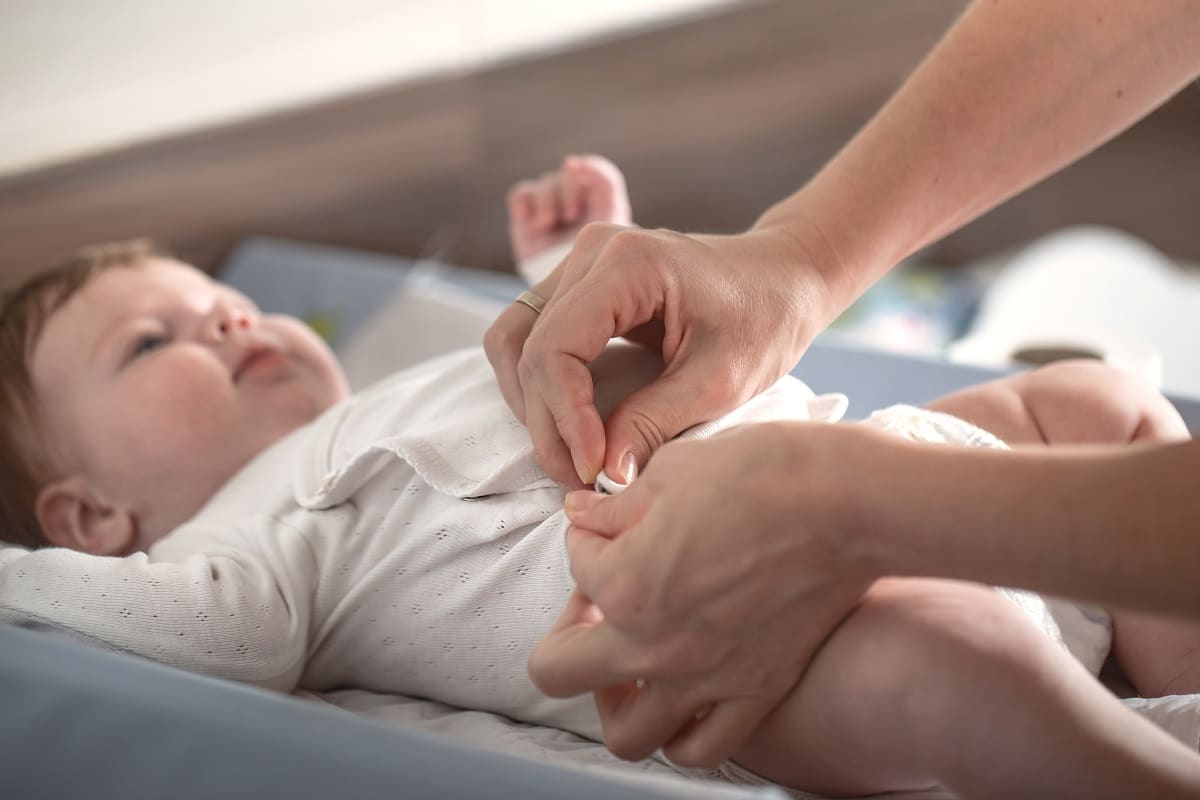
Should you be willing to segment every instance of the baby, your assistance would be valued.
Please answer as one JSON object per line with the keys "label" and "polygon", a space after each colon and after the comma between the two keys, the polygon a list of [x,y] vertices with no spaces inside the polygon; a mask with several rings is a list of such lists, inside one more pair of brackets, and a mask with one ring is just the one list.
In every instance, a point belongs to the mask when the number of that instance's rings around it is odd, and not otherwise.
{"label": "baby", "polygon": [[[43,619],[166,664],[285,691],[352,687],[424,697],[601,738],[591,698],[553,699],[538,693],[526,676],[525,661],[562,610],[573,587],[564,546],[563,492],[537,468],[528,435],[505,405],[481,350],[463,351],[405,371],[351,397],[332,354],[314,334],[294,319],[262,314],[247,298],[139,242],[87,252],[8,295],[0,319],[1,532],[18,546],[0,549],[0,617]],[[1118,702],[1084,670],[1098,671],[1109,647],[1109,618],[1097,609],[947,580],[881,580],[824,646],[809,673],[718,773],[726,778],[840,795],[945,786],[964,796],[1184,796],[1200,787],[1200,759]],[[989,447],[1171,440],[1188,434],[1164,398],[1098,364],[1074,362],[982,385],[938,400],[929,410],[899,407],[879,412],[867,423],[918,441]],[[628,205],[618,171],[602,159],[585,156],[509,193],[514,249],[527,259],[593,220],[626,222]],[[1200,674],[1186,650],[1200,641],[1196,627],[1114,612],[1116,659],[1143,694],[1197,690]],[[789,378],[697,436],[737,423],[807,424],[836,416],[838,403]],[[657,374],[662,360],[640,348],[613,346],[594,367],[601,410]]]}

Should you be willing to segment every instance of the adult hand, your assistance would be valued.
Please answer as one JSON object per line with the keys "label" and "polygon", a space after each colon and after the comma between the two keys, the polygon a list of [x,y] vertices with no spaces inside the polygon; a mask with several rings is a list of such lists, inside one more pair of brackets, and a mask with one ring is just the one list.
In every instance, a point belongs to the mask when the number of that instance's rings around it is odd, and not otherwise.
{"label": "adult hand", "polygon": [[671,443],[661,449],[632,487],[611,498],[585,491],[568,495],[568,548],[577,590],[556,626],[530,657],[530,675],[540,690],[557,697],[594,690],[608,748],[621,757],[640,760],[664,745],[667,756],[683,766],[712,766],[727,758],[802,675],[816,650],[877,576],[854,524],[859,508],[853,494],[886,435],[858,426],[807,423],[764,423],[736,428],[709,440]]}
{"label": "adult hand", "polygon": [[[818,265],[833,266],[781,229],[755,229],[737,236],[703,236],[594,223],[582,229],[568,258],[534,290],[548,301],[540,317],[517,303],[505,311],[487,332],[484,345],[507,403],[529,429],[539,463],[552,478],[570,487],[591,484],[602,466],[611,477],[628,480],[659,446],[692,424],[719,416],[768,387],[793,367],[814,336],[836,312]],[[592,379],[586,367],[614,336],[624,336],[661,350],[666,366],[661,378],[619,403],[605,424],[594,405]]]}

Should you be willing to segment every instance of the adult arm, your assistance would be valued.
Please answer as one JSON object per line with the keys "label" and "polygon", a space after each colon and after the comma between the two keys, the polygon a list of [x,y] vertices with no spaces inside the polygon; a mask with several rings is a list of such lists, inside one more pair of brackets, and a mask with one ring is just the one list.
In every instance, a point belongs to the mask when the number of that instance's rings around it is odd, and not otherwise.
{"label": "adult arm", "polygon": [[887,457],[871,475],[872,494],[860,497],[868,523],[862,530],[863,559],[877,574],[942,576],[1017,587],[1150,612],[1200,619],[1200,594],[1194,572],[1200,561],[1200,494],[1195,489],[1195,477],[1200,467],[1200,442],[1191,440],[1177,444],[1120,448],[1061,448],[1007,452],[924,448],[885,450]]}
{"label": "adult arm", "polygon": [[1016,451],[970,449],[914,443],[866,426],[772,423],[732,430],[707,441],[664,446],[635,485],[613,498],[578,491],[568,497],[569,549],[579,592],[557,627],[531,658],[531,674],[540,688],[557,696],[595,690],[608,746],[620,755],[637,759],[664,745],[668,756],[685,765],[711,765],[726,757],[803,673],[813,654],[874,579],[885,576],[937,576],[1013,586],[1157,612],[1200,618],[1200,595],[1193,575],[1200,556],[1200,495],[1194,491],[1200,444]]}
{"label": "adult arm", "polygon": [[825,273],[839,303],[848,303],[889,267],[1101,145],[1152,111],[1200,74],[1200,3],[1195,0],[1154,0],[1130,4],[1121,0],[1066,0],[1049,4],[1032,0],[977,0],[869,124],[801,191],[766,212],[755,227],[784,231],[811,226],[823,235],[841,268]]}
{"label": "adult arm", "polygon": [[[1103,143],[1156,107],[1200,73],[1200,3],[1195,0],[1065,0],[1049,4],[1033,0],[985,0],[974,3],[875,118],[808,185],[764,213],[751,230],[739,236],[713,237],[595,225],[584,228],[571,255],[538,290],[551,301],[539,319],[516,307],[501,315],[484,344],[510,407],[529,426],[540,461],[552,476],[565,483],[589,482],[600,467],[617,476],[630,458],[641,465],[658,446],[696,421],[716,417],[765,387],[795,364],[813,337],[871,283],[902,259]],[[594,407],[586,365],[612,336],[628,334],[661,347],[668,367],[661,380],[630,398],[603,423]]]}

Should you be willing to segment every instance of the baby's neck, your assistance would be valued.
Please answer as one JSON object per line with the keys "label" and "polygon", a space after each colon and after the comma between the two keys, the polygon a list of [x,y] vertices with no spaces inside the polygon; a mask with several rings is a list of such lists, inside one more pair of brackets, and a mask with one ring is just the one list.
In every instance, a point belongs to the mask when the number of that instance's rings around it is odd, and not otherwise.
{"label": "baby's neck", "polygon": [[137,530],[130,553],[148,551],[153,544],[165,537],[195,517],[234,480],[249,465],[306,426],[301,424],[291,431],[284,431],[259,450],[240,459],[216,465],[196,465],[197,469],[176,473],[170,481],[148,488],[139,511],[135,515]]}

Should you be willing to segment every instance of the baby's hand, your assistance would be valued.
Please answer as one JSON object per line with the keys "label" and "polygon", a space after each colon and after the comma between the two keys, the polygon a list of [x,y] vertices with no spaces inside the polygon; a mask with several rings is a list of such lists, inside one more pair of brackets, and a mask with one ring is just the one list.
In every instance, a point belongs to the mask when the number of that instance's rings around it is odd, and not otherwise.
{"label": "baby's hand", "polygon": [[631,224],[630,204],[623,175],[616,166],[606,159],[597,155],[566,156],[560,169],[546,174],[537,179],[522,181],[510,189],[507,199],[511,243],[515,260],[520,263],[551,247],[572,239],[584,225],[596,221],[626,225]]}

